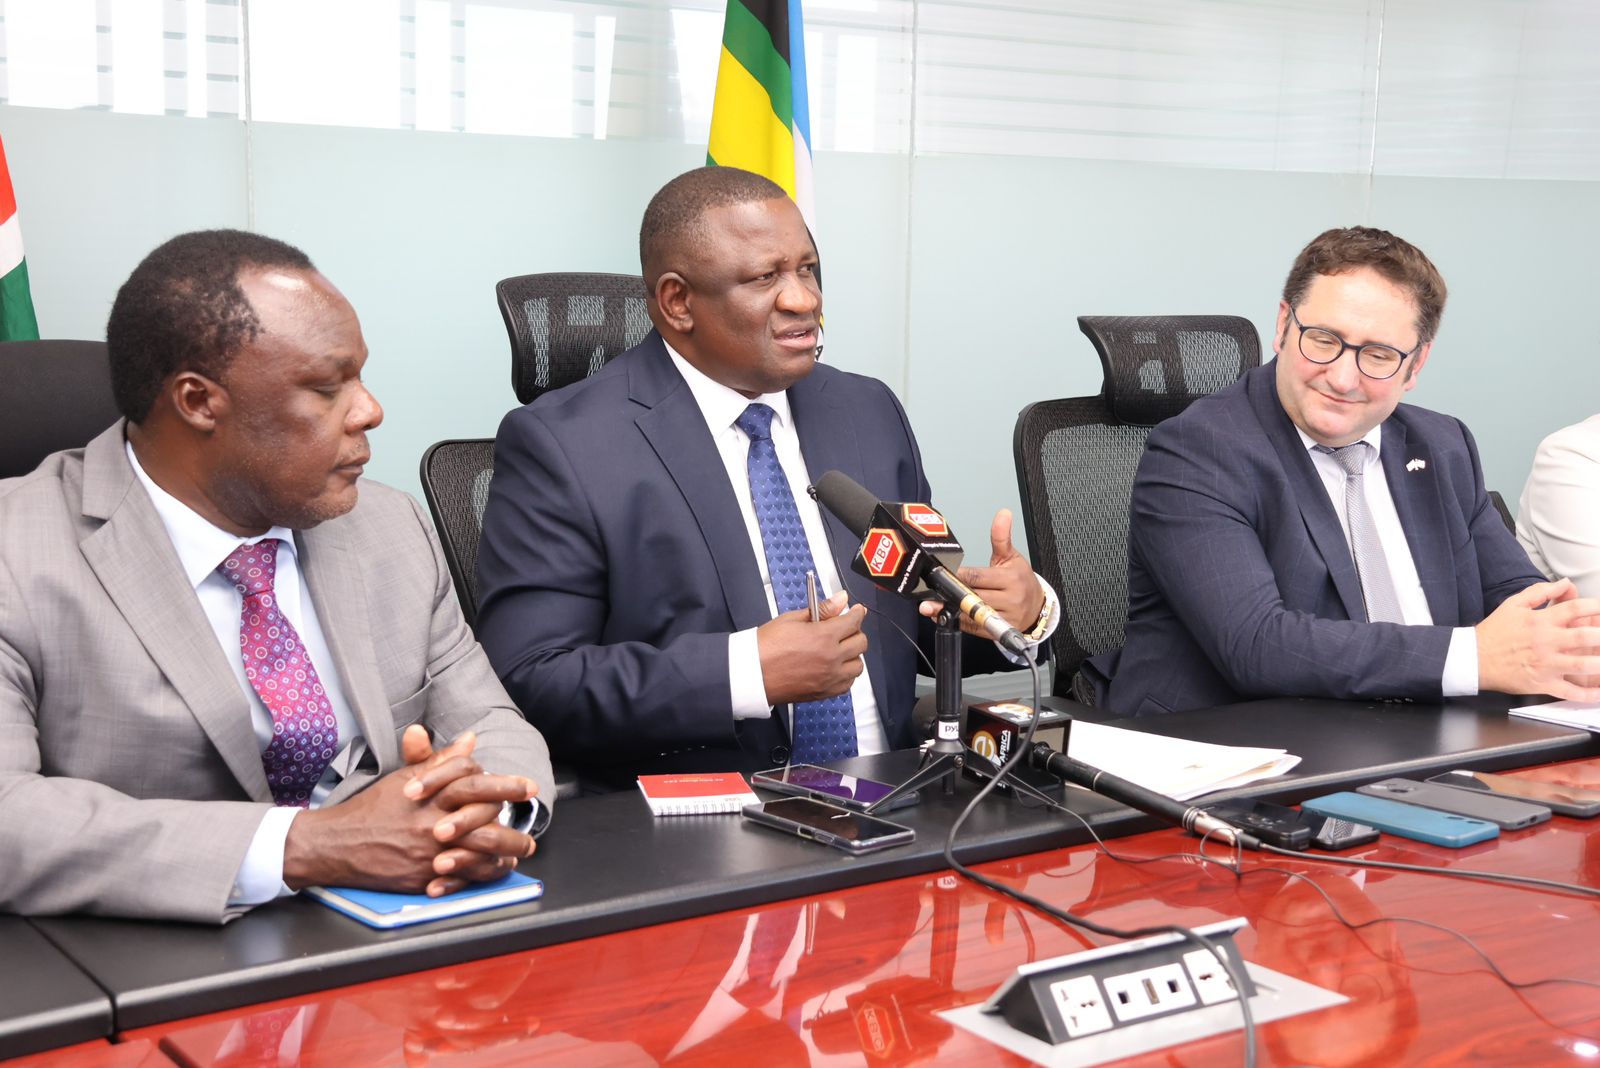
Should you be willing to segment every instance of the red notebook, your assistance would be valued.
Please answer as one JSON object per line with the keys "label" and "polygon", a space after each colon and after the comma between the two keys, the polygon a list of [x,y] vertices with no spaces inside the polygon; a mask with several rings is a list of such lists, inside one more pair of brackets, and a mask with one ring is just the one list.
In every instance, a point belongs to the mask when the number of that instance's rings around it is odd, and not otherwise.
{"label": "red notebook", "polygon": [[746,805],[759,803],[760,799],[753,792],[742,776],[735,772],[687,772],[668,774],[641,775],[637,778],[639,786],[654,816],[738,812]]}

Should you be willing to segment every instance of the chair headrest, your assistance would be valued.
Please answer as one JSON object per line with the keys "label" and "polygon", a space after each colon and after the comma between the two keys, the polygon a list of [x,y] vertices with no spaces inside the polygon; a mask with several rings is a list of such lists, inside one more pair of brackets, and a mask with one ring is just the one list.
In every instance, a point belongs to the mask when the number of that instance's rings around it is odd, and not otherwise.
{"label": "chair headrest", "polygon": [[1115,421],[1128,425],[1152,426],[1184,409],[1192,401],[1232,383],[1246,371],[1260,364],[1260,341],[1254,325],[1244,317],[1205,315],[1197,316],[1078,316],[1079,327],[1095,346],[1104,368],[1103,393]]}
{"label": "chair headrest", "polygon": [[499,306],[508,331],[512,353],[512,384],[520,402],[527,403],[542,393],[576,382],[600,369],[604,363],[641,341],[651,329],[643,280],[639,275],[565,272],[524,275],[504,279],[495,285]]}
{"label": "chair headrest", "polygon": [[120,418],[112,390],[106,342],[86,340],[37,340],[0,343],[0,380],[6,383],[0,391],[0,479],[28,473],[52,452],[82,447]]}

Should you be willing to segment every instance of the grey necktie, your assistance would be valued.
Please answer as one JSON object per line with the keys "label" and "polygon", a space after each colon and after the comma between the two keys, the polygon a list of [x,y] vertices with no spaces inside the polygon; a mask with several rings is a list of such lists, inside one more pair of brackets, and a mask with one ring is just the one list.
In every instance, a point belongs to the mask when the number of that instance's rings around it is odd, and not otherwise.
{"label": "grey necktie", "polygon": [[1339,448],[1316,445],[1316,450],[1330,455],[1346,474],[1344,497],[1348,540],[1361,585],[1368,622],[1403,622],[1399,601],[1373,517],[1365,497],[1363,477],[1369,444],[1362,440]]}

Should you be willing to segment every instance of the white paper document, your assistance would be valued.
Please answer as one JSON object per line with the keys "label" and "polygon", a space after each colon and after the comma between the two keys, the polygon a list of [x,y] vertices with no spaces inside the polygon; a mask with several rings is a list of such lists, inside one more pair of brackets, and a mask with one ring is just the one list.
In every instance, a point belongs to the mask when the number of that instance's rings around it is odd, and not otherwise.
{"label": "white paper document", "polygon": [[1600,731],[1600,703],[1561,700],[1549,703],[1526,706],[1510,709],[1511,715],[1592,731]]}
{"label": "white paper document", "polygon": [[1072,724],[1068,749],[1071,757],[1180,801],[1213,792],[1241,787],[1249,783],[1283,774],[1298,764],[1301,758],[1282,749],[1226,746],[1169,737],[1078,720]]}

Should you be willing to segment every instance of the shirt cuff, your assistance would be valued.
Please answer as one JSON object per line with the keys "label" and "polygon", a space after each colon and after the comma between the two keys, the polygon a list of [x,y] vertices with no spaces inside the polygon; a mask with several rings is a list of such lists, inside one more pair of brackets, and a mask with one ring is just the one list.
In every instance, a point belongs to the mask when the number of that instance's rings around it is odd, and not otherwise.
{"label": "shirt cuff", "polygon": [[293,820],[303,810],[290,806],[274,806],[266,812],[254,835],[235,879],[232,893],[228,901],[229,907],[254,906],[294,892],[282,882],[286,838]]}
{"label": "shirt cuff", "polygon": [[735,720],[771,718],[771,705],[767,700],[758,644],[756,627],[729,635],[728,656],[732,713]]}
{"label": "shirt cuff", "polygon": [[[1028,645],[1030,652],[1034,652],[1038,646],[1048,641],[1055,631],[1060,621],[1060,609],[1058,596],[1046,580],[1036,574],[1035,577],[1044,596],[1044,602],[1037,621],[1031,629],[1021,634]],[[1029,661],[997,643],[997,648],[1012,663],[1025,666]],[[1038,659],[1035,653],[1034,660]]]}
{"label": "shirt cuff", "polygon": [[1478,658],[1475,629],[1471,627],[1453,628],[1442,676],[1442,696],[1447,697],[1475,695],[1479,693]]}

